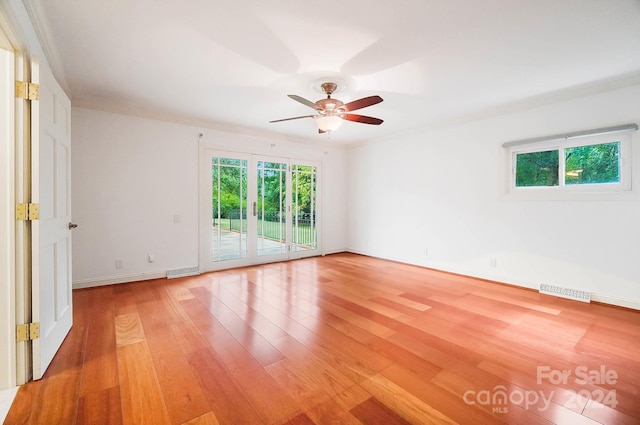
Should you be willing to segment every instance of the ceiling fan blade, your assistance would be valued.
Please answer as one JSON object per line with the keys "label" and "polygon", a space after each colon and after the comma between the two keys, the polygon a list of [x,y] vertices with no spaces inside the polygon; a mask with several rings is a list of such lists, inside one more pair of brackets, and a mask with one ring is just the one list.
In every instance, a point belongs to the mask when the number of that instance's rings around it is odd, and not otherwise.
{"label": "ceiling fan blade", "polygon": [[318,109],[318,107],[315,103],[296,95],[288,95],[288,97],[309,107],[313,109]]}
{"label": "ceiling fan blade", "polygon": [[355,114],[342,114],[341,117],[342,118],[346,120],[362,123],[375,125],[379,125],[383,123],[383,120],[378,118],[366,116]]}
{"label": "ceiling fan blade", "polygon": [[315,115],[306,115],[304,116],[300,116],[282,119],[274,120],[268,122],[271,123],[286,121],[304,118],[311,118],[317,116]]}
{"label": "ceiling fan blade", "polygon": [[382,97],[375,95],[377,96],[370,96],[344,104],[340,109],[342,109],[346,112],[352,111],[374,105],[383,101]]}

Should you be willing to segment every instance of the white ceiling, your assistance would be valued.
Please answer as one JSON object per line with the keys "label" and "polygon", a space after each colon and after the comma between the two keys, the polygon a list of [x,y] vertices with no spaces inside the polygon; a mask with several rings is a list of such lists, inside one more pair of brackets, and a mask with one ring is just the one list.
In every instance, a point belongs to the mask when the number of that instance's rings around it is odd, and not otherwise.
{"label": "white ceiling", "polygon": [[574,96],[597,87],[623,85],[640,77],[640,0],[323,0],[234,0],[26,0],[36,20],[53,68],[75,105],[191,122],[257,133],[275,133],[303,141],[327,140],[328,135],[319,135],[311,118],[270,124],[269,120],[309,114],[314,111],[286,97],[294,93],[315,102],[324,96],[316,90],[321,81],[336,81],[342,85],[334,97],[346,102],[377,93],[385,102],[357,112],[386,120],[380,127],[348,122],[330,136],[332,142],[344,144],[379,138],[426,126],[436,126],[555,99],[560,95]]}

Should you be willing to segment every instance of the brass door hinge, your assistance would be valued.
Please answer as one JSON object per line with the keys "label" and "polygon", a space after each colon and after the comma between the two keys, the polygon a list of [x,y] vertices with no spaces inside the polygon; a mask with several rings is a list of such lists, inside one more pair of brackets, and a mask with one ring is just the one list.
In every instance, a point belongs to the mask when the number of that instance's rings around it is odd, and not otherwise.
{"label": "brass door hinge", "polygon": [[22,221],[31,220],[31,221],[39,219],[39,204],[35,203],[20,203],[16,205],[16,219]]}
{"label": "brass door hinge", "polygon": [[29,220],[33,221],[34,220],[39,220],[39,204],[35,203],[30,203],[29,206]]}
{"label": "brass door hinge", "polygon": [[39,100],[39,85],[34,83],[30,83],[22,81],[16,81],[15,91],[16,93],[16,97],[18,98],[30,100]]}
{"label": "brass door hinge", "polygon": [[37,321],[33,323],[17,325],[16,330],[16,341],[19,342],[27,341],[37,339],[40,337],[40,325]]}

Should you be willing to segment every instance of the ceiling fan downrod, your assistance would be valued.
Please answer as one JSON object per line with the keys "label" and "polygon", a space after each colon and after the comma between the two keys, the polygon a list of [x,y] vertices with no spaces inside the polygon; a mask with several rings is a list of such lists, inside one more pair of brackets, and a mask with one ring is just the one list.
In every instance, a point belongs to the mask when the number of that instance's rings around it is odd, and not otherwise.
{"label": "ceiling fan downrod", "polygon": [[327,82],[320,85],[323,91],[327,94],[327,95],[329,99],[331,95],[337,88],[337,84],[331,82]]}

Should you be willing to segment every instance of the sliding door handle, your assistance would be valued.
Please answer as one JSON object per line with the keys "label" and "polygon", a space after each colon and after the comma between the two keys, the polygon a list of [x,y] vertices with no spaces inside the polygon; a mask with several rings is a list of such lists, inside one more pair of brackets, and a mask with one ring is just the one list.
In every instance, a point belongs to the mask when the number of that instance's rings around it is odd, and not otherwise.
{"label": "sliding door handle", "polygon": [[257,216],[257,202],[254,201],[252,204],[252,208],[253,216]]}

